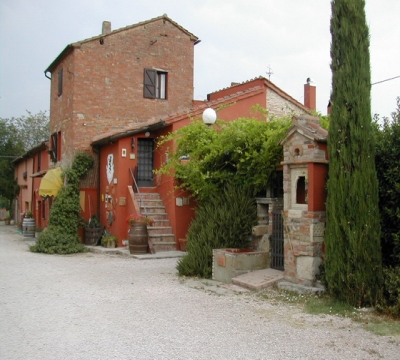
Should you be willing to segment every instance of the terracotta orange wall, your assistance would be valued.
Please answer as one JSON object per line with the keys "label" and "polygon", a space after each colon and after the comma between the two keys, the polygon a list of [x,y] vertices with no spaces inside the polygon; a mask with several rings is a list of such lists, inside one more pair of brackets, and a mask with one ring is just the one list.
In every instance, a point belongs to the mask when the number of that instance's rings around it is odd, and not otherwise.
{"label": "terracotta orange wall", "polygon": [[[113,235],[118,237],[119,246],[123,246],[121,241],[128,238],[127,232],[129,227],[126,222],[126,218],[133,209],[133,204],[129,195],[128,186],[132,184],[129,168],[133,169],[136,165],[137,159],[130,159],[130,154],[136,152],[136,147],[132,153],[131,141],[132,137],[128,137],[118,140],[116,143],[102,147],[100,154],[99,170],[100,184],[99,192],[100,220],[102,225],[106,226],[106,230]],[[112,179],[116,179],[116,183],[112,180],[110,184],[107,179],[107,174],[106,169],[108,154],[113,154],[114,158],[114,174]],[[113,221],[110,225],[108,222],[108,215],[110,211],[113,217]],[[126,149],[126,157],[122,156],[122,149]],[[125,198],[125,205],[122,203]]]}
{"label": "terracotta orange wall", "polygon": [[[156,182],[156,190],[160,195],[166,208],[175,238],[178,247],[180,237],[185,239],[188,228],[188,226],[194,217],[194,212],[195,204],[189,193],[175,188],[175,181],[173,177],[165,175],[160,175]],[[172,142],[170,142],[156,149],[155,160],[155,168],[160,168],[165,162],[167,149],[174,146]],[[167,135],[170,131],[174,131],[190,123],[190,119],[187,118],[167,128],[160,131],[158,135]],[[189,205],[177,206],[176,201],[177,197],[181,198],[185,197],[189,198]]]}
{"label": "terracotta orange wall", "polygon": [[308,187],[308,207],[309,211],[325,211],[326,191],[326,179],[328,171],[328,164],[308,163],[308,178],[309,182]]}
{"label": "terracotta orange wall", "polygon": [[265,121],[265,117],[262,117],[260,113],[258,112],[251,111],[251,108],[255,105],[259,105],[265,108],[266,104],[266,96],[264,92],[244,99],[239,102],[225,108],[219,111],[218,112],[218,118],[228,121],[236,120],[240,117],[244,117],[255,118]]}

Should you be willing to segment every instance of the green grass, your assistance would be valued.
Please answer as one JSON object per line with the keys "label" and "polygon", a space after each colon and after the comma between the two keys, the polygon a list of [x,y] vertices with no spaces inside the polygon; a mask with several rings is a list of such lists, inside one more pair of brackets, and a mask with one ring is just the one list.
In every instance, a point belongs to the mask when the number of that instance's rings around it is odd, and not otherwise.
{"label": "green grass", "polygon": [[297,305],[302,308],[305,313],[316,315],[331,315],[345,318],[349,318],[357,323],[361,323],[364,329],[380,336],[400,336],[400,321],[380,314],[371,308],[356,308],[346,303],[337,301],[333,299],[326,294],[319,295],[311,294],[299,294],[294,292],[277,289],[269,289],[259,293],[260,297],[273,304],[284,304]]}

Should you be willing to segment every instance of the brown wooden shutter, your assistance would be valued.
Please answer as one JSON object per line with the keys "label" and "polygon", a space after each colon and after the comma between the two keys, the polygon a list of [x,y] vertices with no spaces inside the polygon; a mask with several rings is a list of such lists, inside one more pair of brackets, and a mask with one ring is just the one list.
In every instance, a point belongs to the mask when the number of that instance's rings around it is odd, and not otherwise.
{"label": "brown wooden shutter", "polygon": [[61,69],[63,68],[59,69],[58,74],[58,96],[61,96],[62,95],[63,85],[63,69]]}
{"label": "brown wooden shutter", "polygon": [[156,70],[150,69],[144,69],[144,97],[147,98],[156,98],[156,78],[157,74]]}
{"label": "brown wooden shutter", "polygon": [[49,150],[50,157],[52,162],[57,162],[57,133],[53,133],[51,136],[51,150]]}

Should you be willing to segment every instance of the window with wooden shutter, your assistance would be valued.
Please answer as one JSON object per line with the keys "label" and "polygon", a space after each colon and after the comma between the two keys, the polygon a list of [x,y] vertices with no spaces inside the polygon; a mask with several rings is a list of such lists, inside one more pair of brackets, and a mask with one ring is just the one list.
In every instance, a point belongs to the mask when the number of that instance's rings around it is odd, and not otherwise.
{"label": "window with wooden shutter", "polygon": [[63,68],[59,69],[58,74],[58,96],[61,96],[62,95],[63,87],[63,69],[61,69]]}
{"label": "window with wooden shutter", "polygon": [[159,71],[154,69],[144,69],[144,97],[147,98],[167,99],[167,72],[163,71]]}
{"label": "window with wooden shutter", "polygon": [[144,97],[147,98],[156,98],[156,78],[157,74],[156,70],[149,69],[145,69],[144,72]]}
{"label": "window with wooden shutter", "polygon": [[51,136],[51,148],[49,151],[50,157],[52,162],[57,162],[57,146],[58,138],[57,133],[53,133]]}

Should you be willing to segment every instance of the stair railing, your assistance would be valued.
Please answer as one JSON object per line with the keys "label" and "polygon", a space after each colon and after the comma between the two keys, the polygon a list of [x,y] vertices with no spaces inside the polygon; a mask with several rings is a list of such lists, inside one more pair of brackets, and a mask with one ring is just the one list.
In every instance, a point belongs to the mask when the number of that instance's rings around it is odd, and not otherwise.
{"label": "stair railing", "polygon": [[[148,214],[147,209],[145,203],[145,202],[142,197],[142,195],[140,192],[139,186],[138,185],[134,174],[137,174],[137,168],[136,166],[134,171],[133,172],[132,168],[129,168],[133,181],[134,185],[133,187],[134,193],[137,192],[137,193],[139,197],[139,208],[143,205],[144,210],[144,214],[147,218]],[[136,188],[136,191],[135,190]]]}

